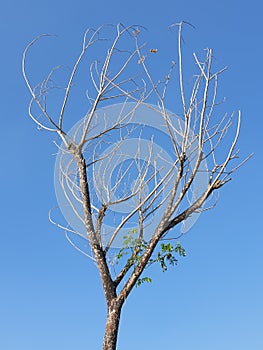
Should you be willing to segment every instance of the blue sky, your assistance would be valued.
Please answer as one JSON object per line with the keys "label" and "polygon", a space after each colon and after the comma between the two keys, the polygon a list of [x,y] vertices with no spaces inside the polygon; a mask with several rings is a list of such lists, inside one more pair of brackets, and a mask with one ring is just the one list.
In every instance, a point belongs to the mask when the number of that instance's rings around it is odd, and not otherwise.
{"label": "blue sky", "polygon": [[243,156],[255,151],[254,157],[234,176],[234,180],[222,189],[219,203],[215,209],[202,215],[197,223],[181,242],[187,252],[187,258],[181,259],[178,266],[164,274],[157,270],[153,270],[154,283],[135,289],[124,307],[120,330],[119,349],[131,350],[144,348],[154,350],[165,348],[185,350],[233,350],[262,350],[263,310],[262,252],[263,240],[261,224],[262,212],[262,101],[263,97],[262,42],[262,6],[259,1],[242,2],[238,1],[178,1],[164,0],[160,2],[140,1],[104,1],[96,2],[75,0],[71,2],[46,0],[38,3],[31,1],[13,1],[2,3],[0,12],[1,44],[1,139],[1,229],[0,348],[7,350],[100,349],[104,329],[105,307],[102,291],[96,269],[90,262],[68,245],[62,233],[48,222],[48,210],[56,204],[53,186],[53,170],[56,150],[52,142],[52,135],[37,131],[27,114],[29,96],[21,75],[21,58],[24,47],[35,36],[44,33],[57,33],[55,54],[47,54],[48,44],[39,45],[39,61],[32,66],[32,76],[39,65],[51,64],[51,56],[57,61],[71,58],[78,50],[81,38],[87,27],[96,27],[103,23],[141,24],[147,28],[147,40],[162,51],[170,51],[175,39],[166,28],[172,23],[182,20],[190,21],[197,29],[186,31],[187,45],[197,51],[211,46],[219,65],[229,67],[222,80],[220,89],[227,98],[226,106],[229,111],[241,109],[243,117],[239,147]]}

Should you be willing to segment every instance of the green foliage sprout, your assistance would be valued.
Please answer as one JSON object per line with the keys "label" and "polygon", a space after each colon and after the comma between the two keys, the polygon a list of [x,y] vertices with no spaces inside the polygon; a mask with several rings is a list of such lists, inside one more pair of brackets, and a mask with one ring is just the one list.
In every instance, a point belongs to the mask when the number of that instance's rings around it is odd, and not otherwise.
{"label": "green foliage sprout", "polygon": [[[130,254],[130,258],[127,260],[129,268],[134,267],[135,268],[140,261],[144,253],[147,246],[147,242],[141,238],[137,237],[137,230],[132,228],[123,238],[123,246],[121,247],[116,255],[116,264],[119,264],[120,260],[126,255]],[[148,261],[147,268],[155,263],[159,263],[160,267],[163,272],[167,271],[169,265],[177,265],[178,260],[175,256],[176,254],[185,257],[187,253],[178,241],[174,247],[171,243],[161,243],[158,250],[156,257],[152,258]],[[141,285],[143,283],[151,283],[152,279],[149,277],[143,277],[139,278],[136,284],[136,287]]]}

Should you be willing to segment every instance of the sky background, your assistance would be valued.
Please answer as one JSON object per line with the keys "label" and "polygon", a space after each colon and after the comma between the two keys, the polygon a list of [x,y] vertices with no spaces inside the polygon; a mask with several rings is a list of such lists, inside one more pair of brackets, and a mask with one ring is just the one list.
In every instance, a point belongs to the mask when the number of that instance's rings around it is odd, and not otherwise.
{"label": "sky background", "polygon": [[0,109],[1,127],[1,187],[0,310],[0,348],[7,350],[100,349],[104,332],[105,308],[103,293],[95,266],[67,243],[62,231],[51,225],[48,220],[48,210],[57,204],[53,187],[53,171],[56,149],[52,142],[52,135],[38,131],[27,115],[29,95],[21,76],[21,55],[26,44],[36,36],[43,33],[57,33],[55,52],[50,53],[48,44],[38,45],[31,69],[32,78],[47,64],[70,63],[79,50],[83,33],[87,27],[96,27],[104,23],[140,24],[147,28],[147,41],[166,55],[174,48],[176,37],[167,30],[170,24],[183,20],[191,22],[196,30],[187,29],[185,36],[188,47],[197,51],[207,47],[212,47],[219,66],[230,67],[220,82],[220,89],[227,98],[226,106],[229,112],[241,109],[243,117],[239,147],[243,157],[255,151],[254,157],[234,175],[234,179],[222,189],[219,203],[215,209],[202,215],[197,223],[181,241],[187,252],[187,257],[180,260],[179,265],[163,274],[156,269],[152,271],[153,283],[135,289],[124,307],[121,322],[118,349],[130,349],[231,350],[263,350],[263,291],[262,270],[263,266],[262,201],[262,113],[263,87],[262,4],[258,1],[180,1],[163,0],[159,2],[145,1],[50,1],[24,1],[2,2],[0,11],[1,61]]}

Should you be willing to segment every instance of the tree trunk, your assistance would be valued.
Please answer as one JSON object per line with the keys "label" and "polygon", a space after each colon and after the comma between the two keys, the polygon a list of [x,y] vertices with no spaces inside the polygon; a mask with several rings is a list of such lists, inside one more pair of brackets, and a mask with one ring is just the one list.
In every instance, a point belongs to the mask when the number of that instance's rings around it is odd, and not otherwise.
{"label": "tree trunk", "polygon": [[120,302],[113,301],[108,309],[108,311],[106,323],[103,346],[103,350],[116,350],[118,333],[120,317],[122,305]]}

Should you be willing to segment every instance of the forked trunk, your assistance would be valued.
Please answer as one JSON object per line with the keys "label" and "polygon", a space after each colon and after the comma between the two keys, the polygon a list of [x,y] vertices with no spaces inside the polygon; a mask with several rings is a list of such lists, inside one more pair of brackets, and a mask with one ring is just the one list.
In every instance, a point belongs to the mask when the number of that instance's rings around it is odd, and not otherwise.
{"label": "forked trunk", "polygon": [[122,304],[117,303],[113,301],[110,307],[108,307],[108,311],[105,330],[103,346],[103,350],[116,350],[118,333],[120,317],[121,312]]}

